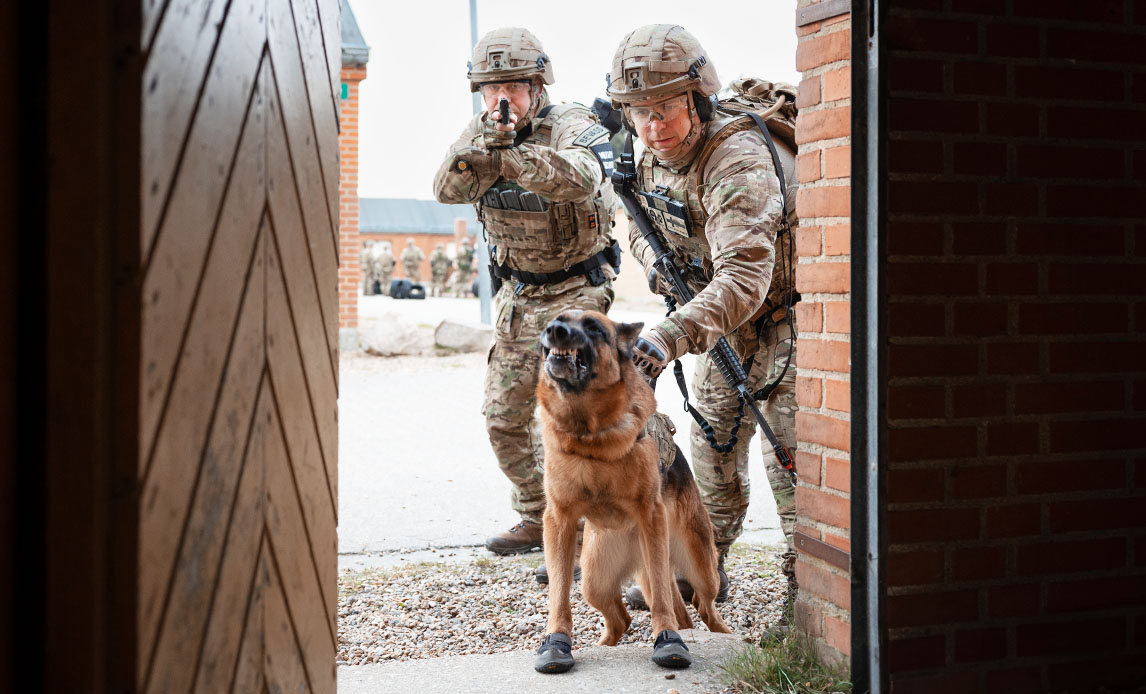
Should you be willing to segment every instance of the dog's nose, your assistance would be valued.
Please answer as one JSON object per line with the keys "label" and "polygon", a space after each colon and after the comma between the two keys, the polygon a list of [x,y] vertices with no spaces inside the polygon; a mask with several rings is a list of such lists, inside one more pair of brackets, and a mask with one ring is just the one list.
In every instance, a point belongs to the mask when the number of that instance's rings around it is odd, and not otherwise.
{"label": "dog's nose", "polygon": [[549,339],[561,341],[567,339],[570,335],[570,330],[564,323],[558,320],[553,320],[546,328],[546,332]]}

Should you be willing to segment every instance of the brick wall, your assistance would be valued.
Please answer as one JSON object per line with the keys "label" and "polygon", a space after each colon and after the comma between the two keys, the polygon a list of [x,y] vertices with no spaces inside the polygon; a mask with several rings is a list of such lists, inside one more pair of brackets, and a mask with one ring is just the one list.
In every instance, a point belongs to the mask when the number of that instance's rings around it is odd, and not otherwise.
{"label": "brick wall", "polygon": [[796,280],[802,299],[797,309],[799,336],[797,391],[798,402],[796,463],[801,482],[796,491],[798,522],[796,541],[800,553],[796,568],[800,591],[796,611],[798,625],[816,638],[822,649],[836,655],[850,655],[850,587],[847,559],[850,544],[849,367],[850,306],[849,302],[850,106],[850,19],[846,14],[796,28],[799,38],[796,61],[803,78],[799,86],[797,136],[799,146],[796,173],[799,182]]}
{"label": "brick wall", "polygon": [[[1146,210],[1146,6],[1128,1],[1047,2],[1043,0],[892,0],[884,38],[888,51],[888,142],[887,279],[888,298],[887,663],[894,692],[1087,691],[1146,679]],[[808,352],[801,341],[801,371]]]}
{"label": "brick wall", "polygon": [[339,265],[339,305],[340,329],[356,329],[358,325],[357,305],[362,283],[360,260],[361,248],[359,233],[358,171],[359,83],[366,78],[366,67],[344,67],[341,71],[341,80],[347,91],[346,98],[341,100],[339,145],[340,154],[339,207],[340,260]]}

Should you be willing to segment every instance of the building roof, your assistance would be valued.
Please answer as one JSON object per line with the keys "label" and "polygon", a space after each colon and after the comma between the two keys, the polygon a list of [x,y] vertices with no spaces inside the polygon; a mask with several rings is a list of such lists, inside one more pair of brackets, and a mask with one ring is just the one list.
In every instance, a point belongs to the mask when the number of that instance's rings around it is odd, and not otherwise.
{"label": "building roof", "polygon": [[360,67],[365,66],[369,58],[369,49],[359,28],[354,14],[350,6],[349,0],[341,0],[341,61],[343,66],[352,67]]}
{"label": "building roof", "polygon": [[431,200],[376,198],[359,198],[359,233],[411,233],[452,235],[454,231],[454,220],[460,218],[466,221],[468,235],[476,235],[478,227],[475,210],[471,205],[447,205]]}

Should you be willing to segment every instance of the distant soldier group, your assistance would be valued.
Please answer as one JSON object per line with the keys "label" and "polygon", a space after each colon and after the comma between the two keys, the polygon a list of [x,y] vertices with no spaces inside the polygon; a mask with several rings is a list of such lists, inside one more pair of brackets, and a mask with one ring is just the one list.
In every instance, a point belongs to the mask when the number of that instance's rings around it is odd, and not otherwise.
{"label": "distant soldier group", "polygon": [[[378,242],[370,240],[364,243],[361,262],[363,281],[363,291],[365,295],[388,294],[397,262],[392,252],[390,242]],[[475,250],[469,238],[463,238],[456,251],[456,270],[453,274],[453,295],[459,297],[472,296],[472,288]],[[443,243],[438,243],[429,258],[431,269],[431,296],[446,296],[451,272],[455,264],[446,251]],[[413,238],[408,238],[400,259],[404,268],[406,278],[415,284],[421,281],[420,266],[426,255],[416,245]]]}

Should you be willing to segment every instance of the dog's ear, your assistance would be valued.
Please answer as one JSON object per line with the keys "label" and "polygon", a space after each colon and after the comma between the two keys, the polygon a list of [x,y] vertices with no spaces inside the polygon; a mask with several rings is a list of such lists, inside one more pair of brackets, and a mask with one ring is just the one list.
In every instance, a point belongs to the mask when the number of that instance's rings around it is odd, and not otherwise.
{"label": "dog's ear", "polygon": [[635,323],[616,323],[616,329],[617,343],[618,349],[625,353],[630,352],[637,339],[644,324],[642,321]]}

